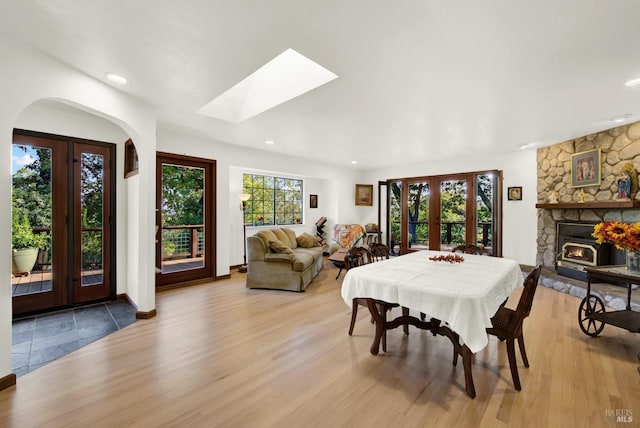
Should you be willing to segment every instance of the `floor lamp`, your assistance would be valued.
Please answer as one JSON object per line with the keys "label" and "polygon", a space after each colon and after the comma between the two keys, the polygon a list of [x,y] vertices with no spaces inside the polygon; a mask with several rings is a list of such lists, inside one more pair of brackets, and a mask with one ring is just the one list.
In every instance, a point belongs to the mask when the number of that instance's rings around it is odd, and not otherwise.
{"label": "floor lamp", "polygon": [[250,199],[250,195],[242,193],[238,196],[241,202],[240,209],[242,213],[243,231],[243,249],[244,247],[243,256],[243,264],[238,270],[238,272],[243,273],[247,273],[246,252],[246,225],[245,216],[246,202]]}

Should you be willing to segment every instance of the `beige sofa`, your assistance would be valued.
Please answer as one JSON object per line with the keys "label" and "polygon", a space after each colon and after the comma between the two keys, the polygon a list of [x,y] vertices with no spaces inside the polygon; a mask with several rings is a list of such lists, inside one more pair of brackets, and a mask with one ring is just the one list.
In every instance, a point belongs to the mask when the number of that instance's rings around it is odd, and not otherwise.
{"label": "beige sofa", "polygon": [[247,238],[247,274],[246,287],[289,290],[294,291],[304,291],[311,282],[318,274],[323,266],[323,248],[319,243],[318,238],[305,233],[297,237],[293,230],[285,228],[276,228],[263,230]]}

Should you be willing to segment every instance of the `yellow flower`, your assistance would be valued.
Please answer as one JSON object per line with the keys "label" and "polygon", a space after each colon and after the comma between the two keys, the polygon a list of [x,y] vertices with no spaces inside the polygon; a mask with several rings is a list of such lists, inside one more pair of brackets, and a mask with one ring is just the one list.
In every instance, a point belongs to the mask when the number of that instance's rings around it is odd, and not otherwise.
{"label": "yellow flower", "polygon": [[605,241],[604,228],[605,224],[604,223],[600,223],[594,226],[594,231],[592,234],[593,237],[597,239],[597,244],[601,244]]}
{"label": "yellow flower", "polygon": [[618,249],[629,251],[640,251],[640,222],[633,224],[629,224],[616,221],[608,221],[594,225],[594,230],[592,234],[598,244],[607,243],[613,244]]}
{"label": "yellow flower", "polygon": [[605,229],[607,235],[609,239],[615,243],[620,241],[624,239],[627,233],[629,226],[628,224],[615,221],[612,221]]}

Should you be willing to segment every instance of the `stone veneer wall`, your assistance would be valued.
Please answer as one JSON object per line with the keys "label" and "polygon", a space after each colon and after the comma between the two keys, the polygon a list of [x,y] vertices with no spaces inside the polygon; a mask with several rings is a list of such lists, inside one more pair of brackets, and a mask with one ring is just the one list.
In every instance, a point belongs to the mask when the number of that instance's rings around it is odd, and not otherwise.
{"label": "stone veneer wall", "polygon": [[[617,192],[616,177],[621,171],[623,166],[631,161],[638,170],[640,166],[640,122],[636,122],[554,145],[537,149],[537,199],[539,203],[548,203],[550,192],[556,192],[561,203],[580,202],[581,189],[584,189],[584,202],[600,201],[614,201]],[[554,269],[557,251],[556,246],[556,225],[557,221],[598,222],[606,220],[616,220],[628,222],[640,222],[640,210],[636,209],[621,210],[597,209],[538,209],[538,220],[537,263],[542,263],[545,268]],[[602,180],[600,186],[593,186],[578,188],[571,188],[571,155],[597,148],[601,148],[601,174]],[[640,201],[640,191],[634,197]]]}

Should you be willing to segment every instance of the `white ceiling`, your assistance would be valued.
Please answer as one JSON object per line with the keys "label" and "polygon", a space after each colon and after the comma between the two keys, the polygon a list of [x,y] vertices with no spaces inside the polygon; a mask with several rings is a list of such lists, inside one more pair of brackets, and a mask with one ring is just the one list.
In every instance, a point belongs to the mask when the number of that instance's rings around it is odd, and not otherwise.
{"label": "white ceiling", "polygon": [[[358,168],[372,168],[386,165],[519,150],[519,146],[530,143],[551,144],[616,126],[610,118],[629,113],[628,122],[640,120],[640,88],[626,88],[623,82],[640,76],[640,1],[636,0],[448,0],[227,0],[24,0],[4,2],[0,16],[0,30],[102,81],[108,71],[128,77],[129,83],[119,89],[156,106],[160,126],[182,129],[233,144],[287,153],[345,166],[358,159]],[[289,47],[336,73],[340,77],[310,92],[238,124],[198,115],[194,112]],[[277,142],[266,148],[267,139]]]}

